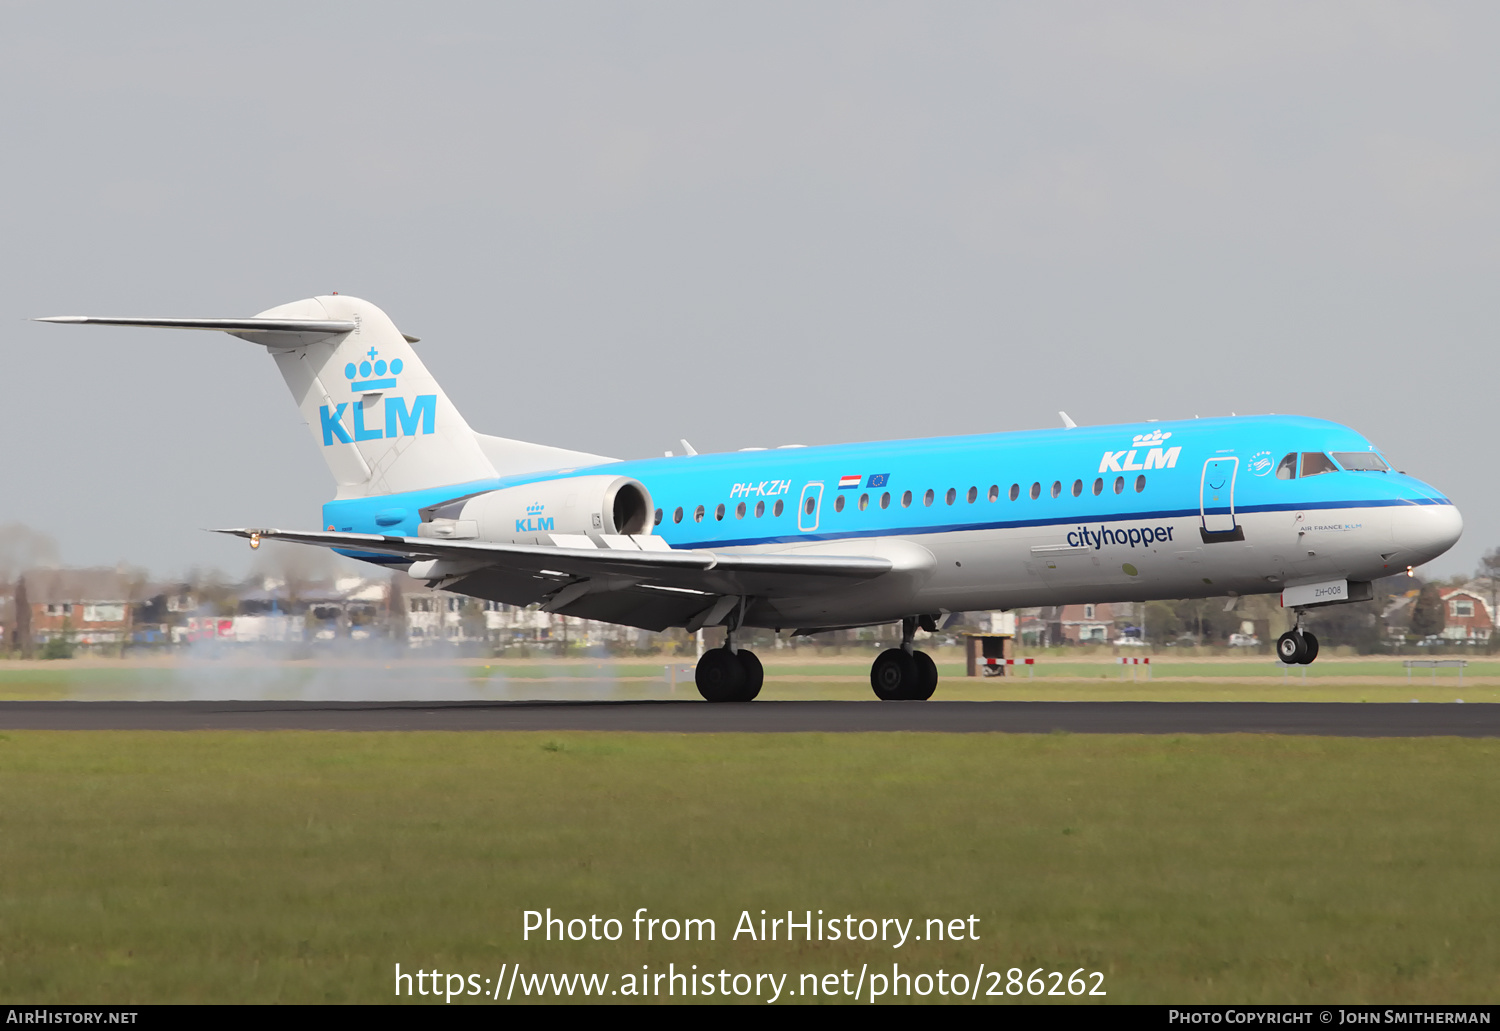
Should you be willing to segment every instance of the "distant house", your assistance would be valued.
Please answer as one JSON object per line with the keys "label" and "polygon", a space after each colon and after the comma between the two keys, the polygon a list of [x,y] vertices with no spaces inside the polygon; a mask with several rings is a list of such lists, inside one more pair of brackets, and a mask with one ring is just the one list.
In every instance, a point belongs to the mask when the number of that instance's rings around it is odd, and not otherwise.
{"label": "distant house", "polygon": [[118,571],[107,569],[48,569],[24,573],[16,593],[16,620],[19,640],[41,645],[55,638],[65,638],[76,644],[91,645],[123,642],[128,639],[140,588],[133,579]]}
{"label": "distant house", "polygon": [[1107,643],[1113,639],[1114,617],[1110,603],[1095,604],[1076,604],[1063,606],[1061,613],[1062,637],[1069,643]]}
{"label": "distant house", "polygon": [[1121,637],[1139,636],[1140,607],[1136,602],[1120,603],[1076,604],[1062,606],[1058,620],[1062,640],[1071,643],[1109,643]]}
{"label": "distant house", "polygon": [[162,629],[182,623],[187,615],[196,613],[200,603],[198,596],[191,585],[182,583],[155,584],[146,589],[136,609],[136,624],[155,624]]}
{"label": "distant house", "polygon": [[331,583],[301,583],[292,585],[274,578],[263,578],[239,590],[234,597],[235,613],[231,621],[220,621],[216,630],[205,636],[219,640],[255,644],[282,644],[350,638],[358,641],[382,634],[388,610],[390,585],[385,578],[342,577]]}
{"label": "distant house", "polygon": [[1446,639],[1470,641],[1487,641],[1494,629],[1494,622],[1486,602],[1478,593],[1464,588],[1448,588],[1439,592],[1445,606],[1446,624],[1440,636]]}
{"label": "distant house", "polygon": [[1017,614],[1016,632],[1021,642],[1029,646],[1041,647],[1061,642],[1061,625],[1057,620],[1060,609],[1056,607],[1039,607],[1020,610]]}
{"label": "distant house", "polygon": [[138,644],[156,644],[180,641],[189,633],[187,625],[190,618],[196,615],[201,601],[192,585],[179,582],[152,585],[144,590],[140,602],[134,607],[132,641]]}
{"label": "distant house", "polygon": [[[588,621],[531,608],[478,599],[434,589],[403,574],[397,574],[395,586],[404,608],[407,644],[418,648],[441,644],[465,644],[477,642],[506,643],[521,641],[541,643],[557,639],[591,641],[594,635],[577,628],[593,628]],[[565,628],[574,628],[571,635]]]}

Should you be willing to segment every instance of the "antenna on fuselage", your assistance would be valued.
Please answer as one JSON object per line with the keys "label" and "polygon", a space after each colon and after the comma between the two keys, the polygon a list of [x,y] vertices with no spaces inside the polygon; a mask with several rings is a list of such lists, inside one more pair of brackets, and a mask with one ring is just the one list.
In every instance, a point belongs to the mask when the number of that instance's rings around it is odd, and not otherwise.
{"label": "antenna on fuselage", "polygon": [[680,442],[683,447],[685,455],[690,456],[695,456],[699,454],[686,439],[680,439]]}
{"label": "antenna on fuselage", "polygon": [[1065,429],[1072,429],[1077,427],[1076,423],[1065,411],[1059,411],[1058,413],[1063,423]]}

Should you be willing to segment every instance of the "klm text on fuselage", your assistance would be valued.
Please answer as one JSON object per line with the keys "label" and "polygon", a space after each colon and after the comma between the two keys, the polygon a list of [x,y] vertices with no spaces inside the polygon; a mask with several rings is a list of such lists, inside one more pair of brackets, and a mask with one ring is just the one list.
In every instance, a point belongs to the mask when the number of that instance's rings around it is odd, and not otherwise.
{"label": "klm text on fuselage", "polygon": [[1175,468],[1182,447],[1160,448],[1154,447],[1149,449],[1143,465],[1137,461],[1137,449],[1130,449],[1114,452],[1105,452],[1098,469],[1098,473],[1136,471]]}
{"label": "klm text on fuselage", "polygon": [[[384,426],[366,426],[367,407],[359,402],[343,402],[336,405],[331,412],[327,404],[319,407],[324,446],[329,446],[336,442],[345,443],[435,433],[436,394],[415,396],[408,408],[406,399],[398,397],[384,397]],[[346,409],[352,409],[352,435],[344,420]]]}

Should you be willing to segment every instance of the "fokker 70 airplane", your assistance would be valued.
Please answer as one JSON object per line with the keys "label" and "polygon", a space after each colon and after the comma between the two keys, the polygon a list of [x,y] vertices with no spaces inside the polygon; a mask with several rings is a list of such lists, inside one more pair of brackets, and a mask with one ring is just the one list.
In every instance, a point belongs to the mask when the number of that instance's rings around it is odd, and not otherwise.
{"label": "fokker 70 airplane", "polygon": [[653,630],[725,626],[727,645],[706,652],[697,665],[696,686],[709,701],[749,701],[764,680],[760,661],[734,639],[747,626],[808,633],[900,621],[903,642],[873,661],[871,683],[880,699],[927,699],[938,684],[935,663],[913,641],[947,612],[1075,603],[1278,593],[1296,625],[1276,642],[1285,663],[1311,663],[1319,644],[1302,626],[1305,609],[1371,598],[1371,581],[1428,561],[1452,547],[1463,527],[1459,512],[1441,492],[1391,466],[1368,440],[1345,426],[1305,417],[1235,417],[677,456],[626,461],[475,433],[388,316],[370,302],[334,294],[286,304],[245,319],[55,317],[40,321],[219,330],[263,346],[275,360],[338,486],[318,530],[234,529],[220,532],[326,547],[364,561],[400,568],[431,585],[470,596]]}

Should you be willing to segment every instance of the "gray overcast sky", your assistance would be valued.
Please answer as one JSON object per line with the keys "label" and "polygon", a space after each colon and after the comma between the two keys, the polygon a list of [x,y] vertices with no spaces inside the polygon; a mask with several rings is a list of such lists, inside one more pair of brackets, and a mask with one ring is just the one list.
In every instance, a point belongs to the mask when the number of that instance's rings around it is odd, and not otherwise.
{"label": "gray overcast sky", "polygon": [[1082,423],[1272,411],[1323,416],[1355,425],[1405,468],[1449,492],[1465,513],[1466,536],[1434,571],[1465,572],[1500,538],[1500,489],[1489,453],[1500,224],[1500,81],[1494,63],[1500,7],[1492,3],[675,3],[6,3],[0,7],[4,148],[0,311],[8,320],[2,393],[8,414],[0,522],[22,521],[56,536],[69,564],[134,562],[166,576],[199,564],[242,573],[249,550],[197,530],[212,525],[314,526],[332,483],[273,366],[260,348],[222,335],[41,326],[21,320],[47,314],[242,315],[331,289],[364,297],[389,311],[476,429],[626,457],[658,455],[684,435],[702,450],[1053,426],[1060,407]]}

